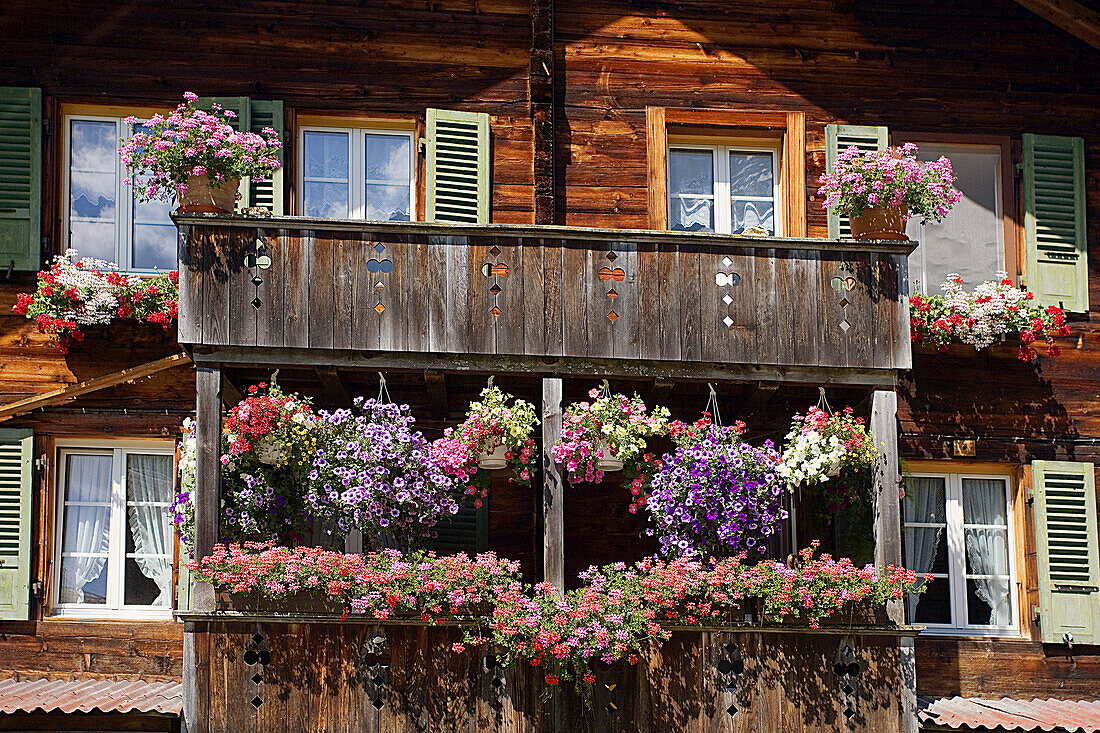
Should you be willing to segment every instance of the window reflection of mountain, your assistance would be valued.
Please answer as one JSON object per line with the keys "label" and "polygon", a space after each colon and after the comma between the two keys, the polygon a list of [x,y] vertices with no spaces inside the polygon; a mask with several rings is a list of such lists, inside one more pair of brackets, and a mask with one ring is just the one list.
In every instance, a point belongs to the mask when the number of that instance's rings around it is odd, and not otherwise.
{"label": "window reflection of mountain", "polygon": [[114,208],[114,200],[101,195],[96,202],[92,202],[84,194],[80,194],[72,201],[72,210],[74,215],[82,217],[97,218],[101,218]]}

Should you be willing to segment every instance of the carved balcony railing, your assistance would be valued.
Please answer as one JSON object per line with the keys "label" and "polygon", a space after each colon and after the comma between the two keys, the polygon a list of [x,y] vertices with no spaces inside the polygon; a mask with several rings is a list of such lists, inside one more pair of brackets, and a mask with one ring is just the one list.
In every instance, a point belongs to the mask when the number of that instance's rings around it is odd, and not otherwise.
{"label": "carved balcony railing", "polygon": [[181,284],[179,341],[215,361],[251,360],[266,350],[332,360],[361,358],[365,352],[411,357],[444,354],[505,358],[514,370],[557,362],[559,370],[598,373],[610,362],[626,373],[676,372],[680,365],[710,365],[715,376],[755,373],[759,378],[865,382],[887,381],[911,364],[905,279],[909,243],[746,237],[691,233],[488,225],[478,227],[317,219],[184,215],[175,217],[180,229]]}

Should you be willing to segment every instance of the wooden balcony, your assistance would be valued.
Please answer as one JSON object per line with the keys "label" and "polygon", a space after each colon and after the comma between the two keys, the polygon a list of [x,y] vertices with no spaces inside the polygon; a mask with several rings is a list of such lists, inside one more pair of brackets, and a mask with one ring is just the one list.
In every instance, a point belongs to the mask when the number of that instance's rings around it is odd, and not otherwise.
{"label": "wooden balcony", "polygon": [[377,368],[424,367],[438,354],[462,355],[449,368],[595,374],[661,374],[713,378],[892,384],[896,372],[911,367],[907,301],[903,287],[911,244],[729,236],[692,233],[488,225],[478,227],[277,217],[179,215],[181,281],[179,341],[193,350],[197,360],[222,363],[296,363],[307,362]]}

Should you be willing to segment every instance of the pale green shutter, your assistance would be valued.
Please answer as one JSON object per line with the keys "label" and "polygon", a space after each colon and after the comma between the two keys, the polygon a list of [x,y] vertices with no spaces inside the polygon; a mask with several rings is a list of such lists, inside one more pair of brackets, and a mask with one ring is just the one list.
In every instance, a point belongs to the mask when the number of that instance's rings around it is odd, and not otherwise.
{"label": "pale green shutter", "polygon": [[[265,207],[275,215],[284,214],[283,197],[283,169],[281,168],[269,177],[262,180],[249,182],[248,205],[252,207]],[[262,134],[263,128],[268,127],[274,129],[285,146],[283,102],[278,100],[251,100],[250,109],[250,130],[257,134]],[[283,149],[280,149],[278,157],[280,164],[284,162]]]}
{"label": "pale green shutter", "polygon": [[427,109],[426,212],[427,221],[478,224],[489,223],[490,181],[489,117],[486,113],[474,113],[435,109]]}
{"label": "pale green shutter", "polygon": [[17,270],[37,270],[41,263],[41,182],[42,154],[41,139],[42,125],[40,88],[0,87],[0,271],[6,271],[10,266]]}
{"label": "pale green shutter", "polygon": [[190,572],[186,565],[190,558],[186,546],[181,542],[179,548],[176,608],[177,611],[187,611],[191,610],[192,585],[190,581]]}
{"label": "pale green shutter", "polygon": [[29,618],[33,468],[33,432],[29,430],[0,429],[0,620],[25,620]]}
{"label": "pale green shutter", "polygon": [[1027,285],[1039,304],[1060,305],[1067,311],[1088,312],[1088,273],[1087,262],[1084,140],[1079,138],[1024,134],[1025,226]]}
{"label": "pale green shutter", "polygon": [[1097,517],[1093,463],[1034,461],[1033,466],[1034,513],[1040,597],[1040,623],[1043,643],[1062,643],[1070,635],[1074,644],[1100,644],[1100,564],[1098,560]]}
{"label": "pale green shutter", "polygon": [[[476,508],[471,504],[463,505],[457,514],[446,517],[435,526],[436,537],[429,543],[431,548],[441,555],[448,555],[463,552],[471,555],[488,550],[488,498],[483,498],[481,507]],[[472,484],[479,489],[488,487],[490,479],[489,472],[480,470],[472,479]],[[458,491],[458,497],[469,502],[469,497],[463,496],[463,491]]]}
{"label": "pale green shutter", "polygon": [[[832,172],[836,156],[853,145],[861,151],[884,150],[888,145],[888,128],[883,126],[863,126],[828,124],[826,128],[826,171]],[[829,213],[828,218],[828,234],[830,239],[851,238],[851,233],[848,218]]]}
{"label": "pale green shutter", "polygon": [[[231,110],[236,116],[227,121],[235,130],[252,131],[251,114],[251,100],[247,97],[199,97],[195,105],[210,112],[214,103],[219,104],[223,110]],[[242,198],[237,202],[237,212],[250,206],[250,189],[247,179],[241,181],[240,193]]]}

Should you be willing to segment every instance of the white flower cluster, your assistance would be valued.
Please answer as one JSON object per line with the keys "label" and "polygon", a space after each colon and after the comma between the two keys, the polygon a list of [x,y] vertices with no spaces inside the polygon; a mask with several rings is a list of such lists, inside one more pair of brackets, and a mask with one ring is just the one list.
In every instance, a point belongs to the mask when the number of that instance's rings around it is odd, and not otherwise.
{"label": "white flower cluster", "polygon": [[976,350],[986,348],[1002,335],[1017,332],[1028,325],[1027,308],[1028,293],[1014,286],[1007,278],[1007,272],[997,272],[997,279],[981,283],[969,294],[963,288],[960,275],[951,273],[941,287],[944,291],[946,303],[952,312],[974,320],[973,325],[957,329],[958,336],[963,342],[974,346]]}
{"label": "white flower cluster", "polygon": [[183,420],[183,437],[181,441],[179,461],[180,487],[181,492],[192,492],[195,486],[197,439],[196,441],[195,421],[189,417]]}
{"label": "white flower cluster", "polygon": [[[62,291],[73,287],[81,293],[82,301],[79,308],[67,308],[62,311],[62,317],[83,326],[109,324],[117,314],[118,302],[115,292],[118,288],[107,281],[105,274],[109,272],[117,272],[118,266],[105,261],[88,258],[77,260],[77,251],[69,248],[63,256],[57,258],[54,262],[59,266],[55,274],[57,281],[56,287]],[[122,276],[131,285],[140,280],[138,276]]]}
{"label": "white flower cluster", "polygon": [[830,474],[835,475],[835,471],[841,464],[845,456],[844,443],[836,436],[827,437],[814,430],[803,433],[801,427],[797,426],[786,437],[786,446],[776,470],[789,486],[813,485],[828,481]]}

